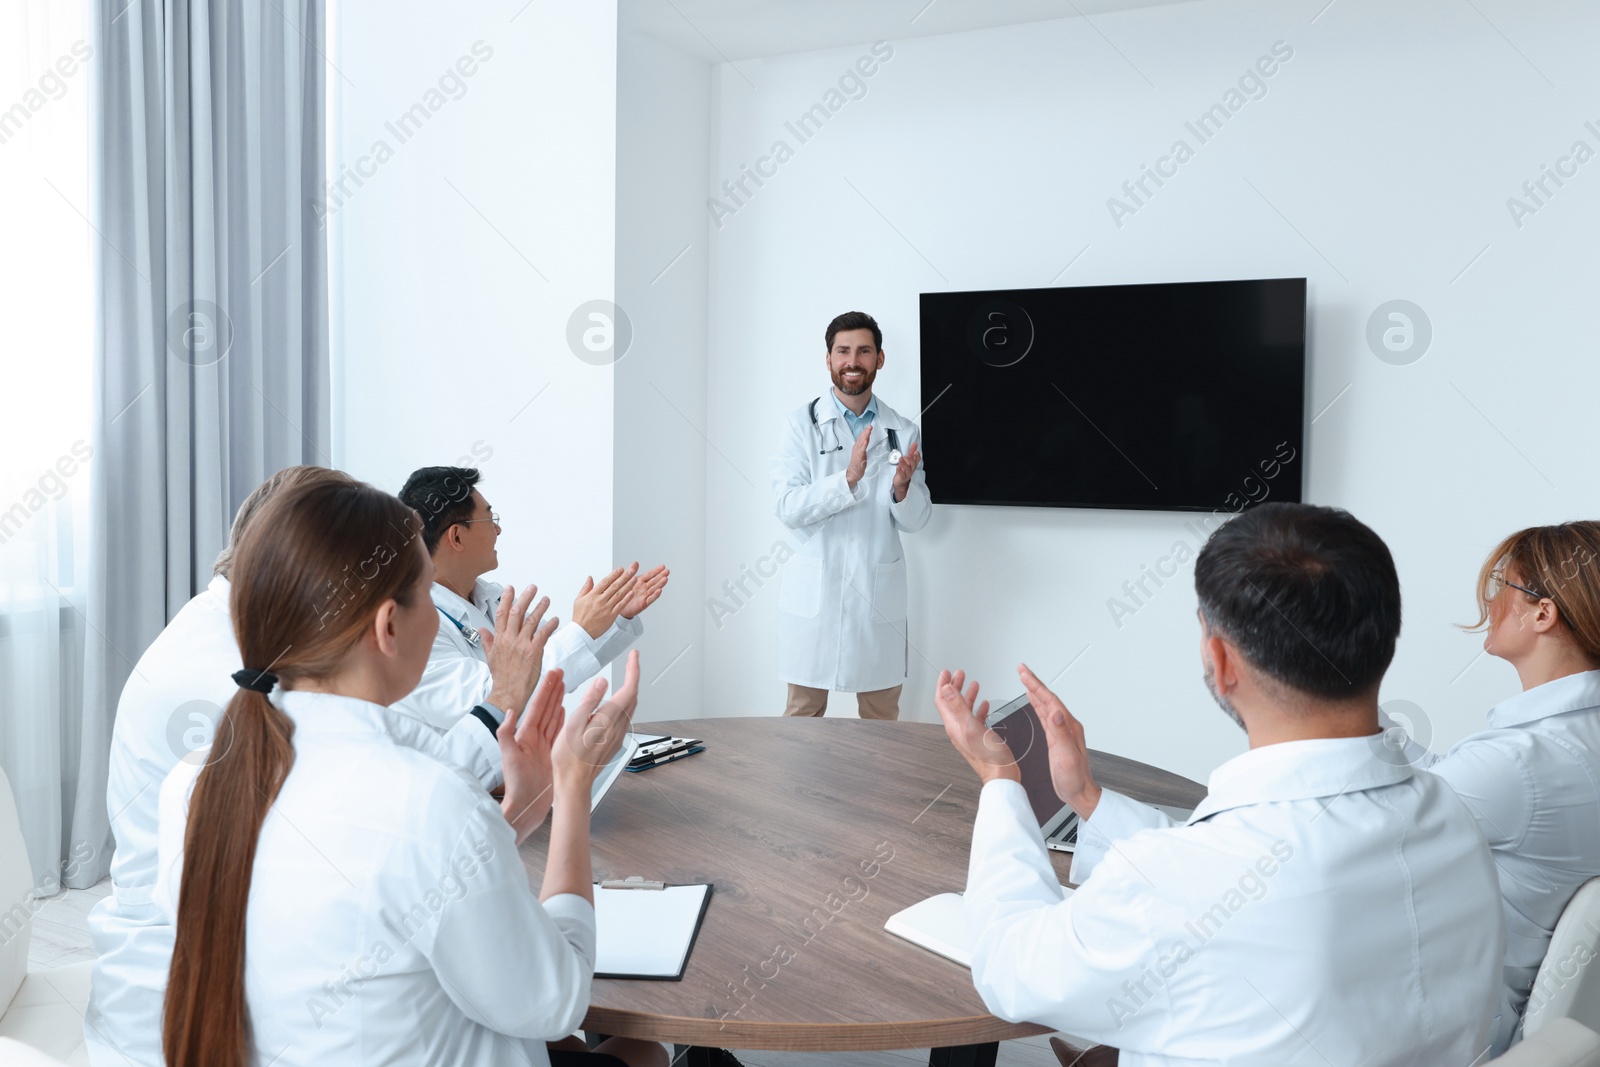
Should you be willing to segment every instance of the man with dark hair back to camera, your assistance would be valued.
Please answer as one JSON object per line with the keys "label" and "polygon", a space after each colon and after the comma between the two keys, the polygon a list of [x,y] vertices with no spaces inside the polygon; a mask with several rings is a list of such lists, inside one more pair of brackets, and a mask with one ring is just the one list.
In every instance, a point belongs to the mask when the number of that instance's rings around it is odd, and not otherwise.
{"label": "man with dark hair back to camera", "polygon": [[[1008,749],[985,725],[988,707],[960,672],[940,674],[936,699],[948,735],[984,782],[973,836],[965,908],[973,940],[973,981],[989,1010],[1006,1020],[1035,1022],[1120,1048],[1124,1065],[1195,1064],[1468,1065],[1486,1051],[1497,999],[1504,932],[1496,870],[1471,813],[1443,781],[1385,756],[1376,698],[1400,629],[1400,590],[1391,555],[1375,533],[1342,510],[1298,504],[1267,504],[1240,515],[1213,534],[1195,561],[1204,682],[1224,711],[1248,732],[1250,749],[1212,773],[1209,794],[1184,825],[1094,782],[1079,720],[1023,665],[1018,672],[1044,727],[1055,791],[1083,820],[1071,875],[1079,890],[1064,898]],[[1095,1049],[1082,1062],[1103,1063],[1111,1049]],[[1064,1064],[1076,1053],[1060,1045]]]}
{"label": "man with dark hair back to camera", "polygon": [[[420,516],[422,539],[434,562],[435,580],[430,592],[441,621],[422,681],[394,709],[446,731],[468,711],[497,723],[507,710],[488,704],[491,682],[486,655],[493,638],[493,620],[503,586],[481,578],[498,566],[499,518],[477,487],[481,475],[475,468],[443,467],[420,468],[408,478],[398,497]],[[615,569],[599,581],[587,578],[574,603],[572,618],[550,636],[544,652],[544,670],[562,669],[568,693],[572,692],[624,652],[644,630],[637,616],[660,596],[668,581],[668,569],[660,565],[640,575],[635,564]]]}
{"label": "man with dark hair back to camera", "polygon": [[788,416],[772,467],[777,517],[803,538],[784,566],[779,596],[779,676],[789,685],[785,715],[823,715],[830,690],[854,692],[861,718],[895,719],[908,664],[906,564],[899,533],[920,531],[931,515],[931,503],[921,466],[920,430],[872,394],[876,373],[884,364],[881,329],[869,314],[848,311],[827,326],[825,359],[833,387]]}

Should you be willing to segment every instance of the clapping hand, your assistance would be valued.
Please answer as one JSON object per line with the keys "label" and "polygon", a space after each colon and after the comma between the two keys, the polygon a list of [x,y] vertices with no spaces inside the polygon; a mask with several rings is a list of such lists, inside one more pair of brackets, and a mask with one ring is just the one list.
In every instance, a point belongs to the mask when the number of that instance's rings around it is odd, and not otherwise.
{"label": "clapping hand", "polygon": [[997,779],[1020,781],[1020,772],[1013,754],[1002,738],[987,724],[988,702],[976,703],[979,688],[976,681],[965,687],[966,677],[963,671],[946,671],[940,673],[936,687],[935,702],[946,731],[954,746],[985,783]]}
{"label": "clapping hand", "polygon": [[504,769],[505,785],[502,812],[514,830],[518,845],[542,823],[552,806],[552,749],[563,723],[562,697],[564,692],[563,672],[558,669],[547,672],[526,711],[507,709],[506,717],[497,731]]}
{"label": "clapping hand", "polygon": [[639,654],[636,649],[629,652],[623,685],[616,690],[611,699],[602,701],[608,685],[603,677],[594,681],[577,708],[567,715],[556,742],[553,755],[553,771],[558,789],[587,791],[600,772],[618,751],[629,728],[638,700],[639,670]]}
{"label": "clapping hand", "polygon": [[847,483],[852,491],[865,474],[867,458],[867,450],[872,428],[870,423],[864,428],[856,439],[852,450],[850,460],[845,472]]}
{"label": "clapping hand", "polygon": [[658,565],[650,570],[639,574],[630,596],[620,612],[621,617],[631,620],[659,599],[667,584],[670,574],[665,565]]}
{"label": "clapping hand", "polygon": [[588,577],[575,600],[572,618],[596,641],[610,629],[634,593],[639,564],[636,562],[625,568],[617,568],[602,578],[597,586],[592,577]]}
{"label": "clapping hand", "polygon": [[1018,673],[1035,711],[1044,728],[1049,751],[1049,760],[1054,788],[1059,798],[1071,806],[1081,819],[1087,821],[1099,803],[1102,790],[1094,781],[1089,761],[1082,724],[1074,717],[1059,698],[1038,679],[1026,665],[1018,666]]}
{"label": "clapping hand", "polygon": [[529,603],[537,592],[537,587],[529,584],[519,597],[514,587],[507,585],[496,609],[494,632],[482,631],[482,638],[492,680],[489,702],[506,714],[521,710],[527,703],[539,679],[545,645],[560,621],[553,617],[540,623],[551,602],[543,597],[529,612]]}
{"label": "clapping hand", "polygon": [[918,442],[913,441],[896,465],[892,483],[894,498],[897,502],[903,501],[910,485],[911,480],[921,460],[921,454]]}

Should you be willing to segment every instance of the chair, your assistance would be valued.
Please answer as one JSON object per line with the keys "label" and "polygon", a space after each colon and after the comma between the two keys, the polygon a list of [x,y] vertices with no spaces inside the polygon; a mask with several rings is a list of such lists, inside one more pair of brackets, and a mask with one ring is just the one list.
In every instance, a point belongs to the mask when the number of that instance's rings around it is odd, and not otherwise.
{"label": "chair", "polygon": [[1538,1033],[1526,1037],[1502,1056],[1486,1063],[1483,1067],[1600,1067],[1600,1035],[1573,1019],[1558,1017],[1548,1020]]}
{"label": "chair", "polygon": [[[84,1038],[84,1013],[89,998],[91,961],[55,968],[30,970],[27,965],[34,911],[33,878],[9,781],[0,770],[0,1064],[32,1064],[62,1061],[72,1065],[89,1064]],[[48,1055],[46,1059],[19,1058],[18,1044]]]}
{"label": "chair", "polygon": [[1565,1018],[1575,1019],[1591,1030],[1600,1031],[1600,888],[1600,877],[1585,883],[1567,904],[1556,926],[1544,960],[1537,973],[1521,1027],[1524,1038],[1534,1036],[1556,1019]]}

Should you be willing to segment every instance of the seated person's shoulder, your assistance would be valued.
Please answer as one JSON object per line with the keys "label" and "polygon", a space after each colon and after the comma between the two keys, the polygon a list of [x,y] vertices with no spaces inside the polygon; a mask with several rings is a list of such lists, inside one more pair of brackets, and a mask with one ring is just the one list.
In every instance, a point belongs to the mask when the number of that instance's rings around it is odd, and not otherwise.
{"label": "seated person's shoulder", "polygon": [[1118,892],[1133,897],[1189,902],[1199,895],[1221,895],[1241,881],[1274,876],[1295,858],[1299,846],[1274,823],[1255,818],[1249,809],[1224,812],[1200,823],[1142,830],[1116,843],[1085,885],[1097,882],[1108,888],[1113,881],[1123,883]]}
{"label": "seated person's shoulder", "polygon": [[430,841],[454,838],[467,821],[501,817],[496,803],[472,774],[448,760],[443,752],[404,744],[356,744],[327,748],[298,761],[290,781],[299,770],[311,792],[300,794],[294,801],[337,807],[347,821],[366,826],[375,832]]}

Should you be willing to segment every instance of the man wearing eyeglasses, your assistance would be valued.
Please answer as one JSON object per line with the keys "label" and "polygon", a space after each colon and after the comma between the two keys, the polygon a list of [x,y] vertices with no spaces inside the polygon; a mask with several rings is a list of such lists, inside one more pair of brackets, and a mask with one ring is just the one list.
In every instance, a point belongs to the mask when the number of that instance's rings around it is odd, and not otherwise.
{"label": "man wearing eyeglasses", "polygon": [[[486,703],[491,689],[487,650],[493,639],[493,618],[504,587],[481,577],[498,567],[497,543],[501,520],[478,489],[479,470],[459,467],[425,467],[411,474],[398,496],[418,513],[421,535],[435,565],[435,581],[430,594],[441,619],[429,661],[416,689],[393,708],[445,731],[462,718],[465,708],[496,726],[506,711]],[[543,670],[563,669],[568,692],[575,690],[628,648],[643,631],[637,616],[660,596],[669,578],[665,565],[640,574],[638,562],[605,575],[598,583],[588,577],[576,598],[571,619],[557,627],[545,646]],[[538,614],[548,605],[548,596],[532,610]]]}

